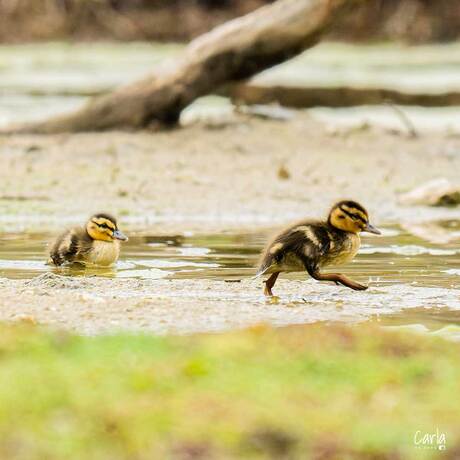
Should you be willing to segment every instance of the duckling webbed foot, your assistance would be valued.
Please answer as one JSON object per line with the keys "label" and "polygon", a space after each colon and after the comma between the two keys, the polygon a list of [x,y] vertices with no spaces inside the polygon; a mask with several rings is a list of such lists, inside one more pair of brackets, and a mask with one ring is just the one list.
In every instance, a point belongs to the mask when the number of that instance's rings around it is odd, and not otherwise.
{"label": "duckling webbed foot", "polygon": [[337,285],[341,284],[354,290],[364,290],[368,289],[368,286],[364,285],[352,280],[344,275],[340,274],[333,273],[323,274],[317,271],[315,272],[308,272],[314,279],[322,281],[332,281]]}
{"label": "duckling webbed foot", "polygon": [[265,283],[264,294],[266,296],[273,296],[272,289],[276,281],[278,276],[279,276],[279,272],[275,272],[263,283]]}

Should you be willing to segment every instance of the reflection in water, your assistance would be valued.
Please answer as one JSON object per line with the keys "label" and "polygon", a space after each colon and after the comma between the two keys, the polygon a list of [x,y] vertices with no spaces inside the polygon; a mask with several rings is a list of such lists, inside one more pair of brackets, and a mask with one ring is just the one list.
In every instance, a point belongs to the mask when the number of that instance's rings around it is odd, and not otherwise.
{"label": "reflection in water", "polygon": [[[68,276],[92,276],[161,279],[159,278],[234,280],[253,276],[260,252],[271,230],[258,233],[221,233],[210,235],[188,235],[157,236],[147,233],[131,234],[129,242],[123,245],[121,259],[116,266],[108,268],[86,267],[78,265],[57,268],[46,266],[46,243],[52,235],[42,234],[0,234],[0,277],[28,279],[48,271]],[[442,245],[431,242],[421,234],[420,228],[414,235],[398,227],[385,228],[381,237],[364,237],[361,252],[355,260],[340,270],[352,276],[369,277],[373,287],[394,286],[435,287],[444,290],[446,299],[453,294],[451,290],[459,285],[460,275],[460,239],[458,233],[460,223],[451,221],[438,224],[440,229],[451,234]],[[460,313],[430,304],[429,308],[407,310],[403,313],[386,318],[384,323],[390,325],[423,324],[428,328],[436,328],[438,324],[460,325]],[[304,280],[308,276],[303,273],[285,275],[292,279]],[[424,293],[421,289],[417,295],[421,300]]]}

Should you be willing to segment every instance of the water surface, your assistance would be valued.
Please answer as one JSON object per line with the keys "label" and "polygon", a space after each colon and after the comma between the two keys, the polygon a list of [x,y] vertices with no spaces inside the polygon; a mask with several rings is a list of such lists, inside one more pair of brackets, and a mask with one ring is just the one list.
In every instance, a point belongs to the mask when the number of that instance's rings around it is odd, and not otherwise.
{"label": "water surface", "polygon": [[[252,276],[260,253],[267,239],[274,230],[270,229],[255,233],[241,233],[223,232],[215,234],[163,235],[150,234],[147,230],[131,234],[129,242],[122,244],[122,255],[115,267],[108,269],[86,269],[71,267],[59,268],[61,274],[68,275],[88,274],[88,270],[95,275],[118,277],[150,278],[155,277],[226,279]],[[401,283],[437,287],[453,287],[457,284],[460,273],[460,245],[457,236],[460,225],[459,221],[446,221],[439,223],[453,236],[452,241],[441,244],[432,243],[399,227],[383,227],[383,236],[363,236],[359,256],[340,270],[351,275],[356,274],[369,276],[376,285]],[[0,276],[27,279],[54,268],[45,264],[48,244],[55,235],[48,233],[2,233],[0,237]],[[305,275],[288,275],[300,279]]]}
{"label": "water surface", "polygon": [[[252,276],[260,253],[273,229],[253,233],[222,232],[215,234],[159,235],[150,234],[147,230],[130,234],[130,241],[122,244],[122,254],[117,264],[109,269],[87,269],[71,267],[59,268],[61,274],[70,275],[89,274],[114,277],[150,278],[155,277],[228,279]],[[460,273],[460,221],[442,221],[437,224],[453,237],[450,241],[437,244],[395,226],[383,227],[383,236],[363,236],[360,252],[356,259],[340,270],[351,275],[356,274],[369,276],[376,285],[405,283],[415,285],[450,288],[458,285]],[[55,235],[48,233],[2,233],[0,237],[0,277],[27,279],[49,270],[57,269],[45,264],[49,243]],[[291,274],[290,277],[301,279],[304,275]]]}

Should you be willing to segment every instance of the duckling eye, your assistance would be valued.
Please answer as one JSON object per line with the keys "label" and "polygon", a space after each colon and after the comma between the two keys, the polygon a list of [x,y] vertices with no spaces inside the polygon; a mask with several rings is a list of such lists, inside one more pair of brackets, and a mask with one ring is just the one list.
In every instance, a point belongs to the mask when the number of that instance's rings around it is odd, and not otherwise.
{"label": "duckling eye", "polygon": [[110,228],[109,227],[107,224],[103,223],[104,224],[99,224],[99,227],[106,229]]}
{"label": "duckling eye", "polygon": [[345,216],[343,215],[339,215],[338,218],[341,219],[345,219]]}

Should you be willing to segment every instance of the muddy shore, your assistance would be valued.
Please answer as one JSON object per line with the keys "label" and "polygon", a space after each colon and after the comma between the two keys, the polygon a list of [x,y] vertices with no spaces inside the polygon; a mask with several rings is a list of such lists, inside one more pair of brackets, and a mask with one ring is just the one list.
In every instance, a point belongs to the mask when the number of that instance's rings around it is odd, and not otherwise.
{"label": "muddy shore", "polygon": [[[460,219],[459,208],[402,207],[398,202],[399,194],[438,176],[457,181],[460,168],[460,137],[440,133],[427,133],[410,140],[405,134],[373,128],[342,130],[325,126],[299,113],[294,119],[287,122],[237,118],[228,123],[209,126],[199,124],[168,132],[86,134],[43,137],[0,137],[0,226],[3,232],[56,231],[70,224],[81,223],[92,211],[105,210],[118,215],[123,226],[134,232],[147,227],[158,234],[182,233],[192,231],[209,232],[233,229],[257,229],[276,226],[304,216],[322,216],[334,200],[348,197],[357,199],[367,206],[375,224],[396,223],[409,225],[438,218]],[[0,320],[28,320],[88,333],[122,329],[185,333],[202,330],[220,330],[262,322],[280,324],[336,320],[356,321],[409,308],[432,304],[441,308],[435,288],[419,291],[408,286],[375,286],[364,293],[354,293],[311,281],[281,279],[279,303],[268,303],[261,295],[261,282],[257,280],[229,283],[207,280],[132,280],[85,278],[67,278],[46,274],[31,280],[11,280],[2,278],[0,282]],[[450,308],[460,309],[460,292],[453,288],[448,296]]]}
{"label": "muddy shore", "polygon": [[288,122],[259,120],[237,117],[227,123],[204,126],[200,124],[173,131],[154,133],[113,133],[48,136],[0,136],[0,226],[5,230],[13,229],[17,224],[24,229],[36,227],[43,229],[61,228],[63,222],[77,223],[96,210],[106,210],[118,215],[125,224],[154,226],[159,231],[178,231],[267,226],[306,216],[323,216],[333,201],[347,197],[358,199],[366,206],[376,222],[396,222],[428,220],[440,216],[458,216],[460,211],[445,208],[403,207],[398,204],[398,195],[434,178],[441,176],[456,182],[460,168],[460,136],[431,132],[414,139],[408,138],[403,130],[394,133],[370,127],[346,129],[326,126],[313,120],[306,115],[300,114]]}
{"label": "muddy shore", "polygon": [[70,278],[48,273],[28,281],[0,279],[2,298],[1,320],[37,323],[87,334],[105,333],[123,330],[153,332],[159,334],[186,334],[196,332],[212,332],[242,328],[258,324],[270,324],[278,326],[319,322],[359,322],[387,315],[400,313],[403,309],[448,308],[460,310],[460,289],[452,289],[448,298],[439,288],[415,288],[406,285],[372,286],[365,294],[337,288],[330,284],[316,282],[312,280],[303,281],[282,279],[277,284],[278,297],[267,299],[262,295],[262,281],[247,279],[239,283],[205,280],[113,280],[93,278]]}

